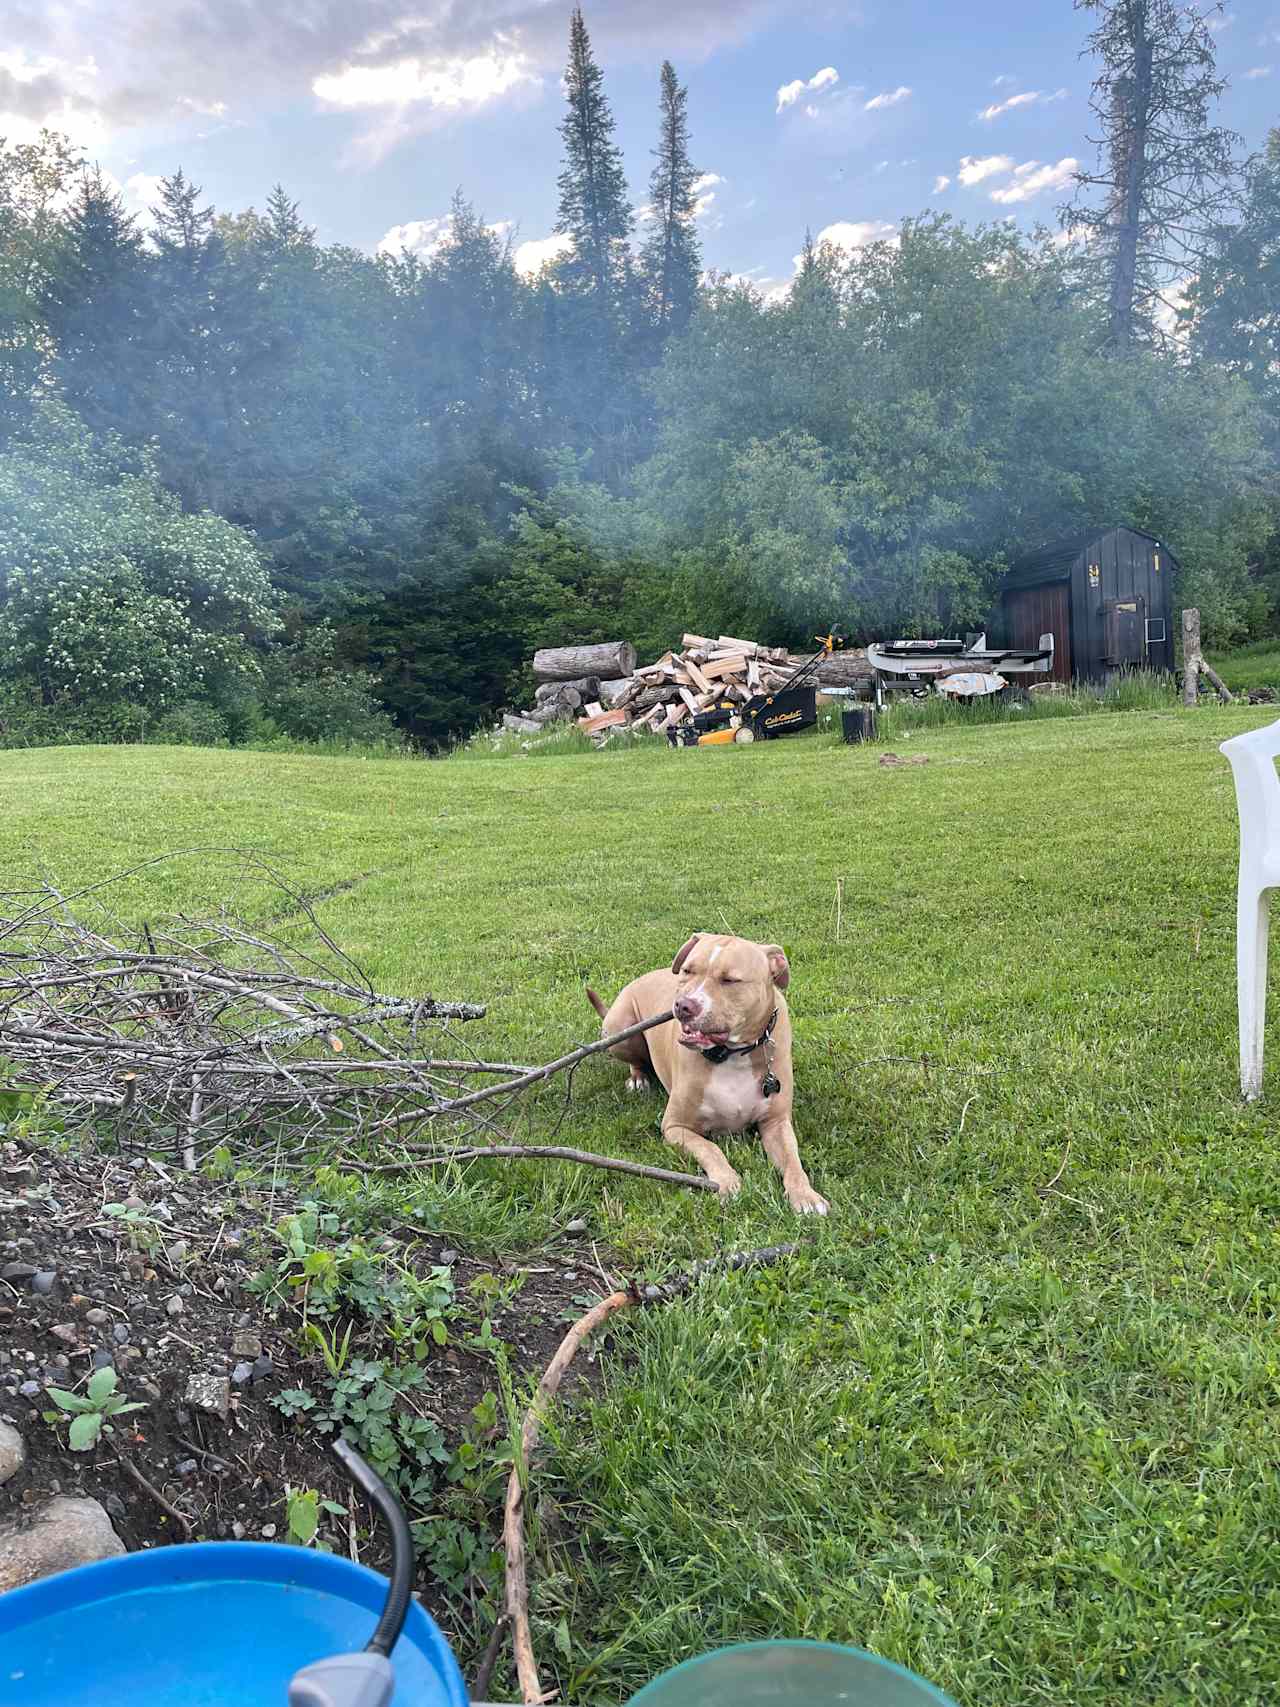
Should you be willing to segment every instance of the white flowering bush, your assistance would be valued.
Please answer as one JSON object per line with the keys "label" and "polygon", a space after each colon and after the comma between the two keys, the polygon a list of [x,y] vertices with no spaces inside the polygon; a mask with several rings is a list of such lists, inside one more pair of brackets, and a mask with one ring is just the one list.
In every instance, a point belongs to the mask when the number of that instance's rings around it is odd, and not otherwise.
{"label": "white flowering bush", "polygon": [[259,676],[253,645],[279,632],[281,624],[265,565],[250,535],[210,513],[187,514],[162,487],[150,462],[116,444],[98,445],[78,420],[59,405],[45,406],[25,439],[0,451],[0,680],[33,683],[45,703],[106,714],[111,707],[128,706],[145,717],[160,716],[175,705],[224,693],[238,678],[248,683]]}

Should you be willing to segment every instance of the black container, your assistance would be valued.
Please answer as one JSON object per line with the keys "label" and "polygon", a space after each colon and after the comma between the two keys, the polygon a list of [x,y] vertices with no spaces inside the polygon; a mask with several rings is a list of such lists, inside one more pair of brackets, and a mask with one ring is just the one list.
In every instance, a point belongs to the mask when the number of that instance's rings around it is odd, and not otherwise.
{"label": "black container", "polygon": [[844,742],[850,744],[872,741],[876,738],[876,714],[874,705],[858,705],[842,711],[842,725]]}

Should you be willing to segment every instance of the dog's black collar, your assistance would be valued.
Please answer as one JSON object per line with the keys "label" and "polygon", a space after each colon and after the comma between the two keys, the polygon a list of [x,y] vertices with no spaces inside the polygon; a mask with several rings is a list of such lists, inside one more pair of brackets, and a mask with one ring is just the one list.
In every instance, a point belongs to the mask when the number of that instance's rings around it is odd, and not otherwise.
{"label": "dog's black collar", "polygon": [[700,1051],[704,1058],[712,1065],[718,1065],[735,1055],[750,1054],[770,1041],[777,1021],[779,1010],[775,1008],[769,1023],[759,1038],[753,1043],[748,1045],[732,1046],[725,1044],[718,1044]]}

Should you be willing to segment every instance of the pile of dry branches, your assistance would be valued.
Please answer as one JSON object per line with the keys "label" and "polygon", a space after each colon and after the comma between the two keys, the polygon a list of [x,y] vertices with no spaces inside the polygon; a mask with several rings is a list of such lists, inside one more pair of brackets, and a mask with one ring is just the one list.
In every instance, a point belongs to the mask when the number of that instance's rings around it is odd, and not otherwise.
{"label": "pile of dry branches", "polygon": [[[49,884],[34,892],[0,894],[0,1069],[8,1086],[34,1091],[56,1105],[67,1124],[115,1122],[122,1141],[178,1154],[190,1170],[216,1145],[237,1154],[299,1154],[322,1144],[348,1158],[374,1140],[381,1155],[391,1143],[418,1167],[492,1152],[584,1161],[701,1185],[688,1176],[563,1149],[512,1144],[502,1118],[528,1089],[572,1068],[614,1039],[583,1046],[539,1068],[482,1059],[461,1047],[456,1027],[486,1014],[480,1004],[381,994],[319,925],[304,900],[282,886],[292,919],[304,915],[319,946],[313,953],[227,916],[103,930],[76,919],[66,896]],[[632,1031],[670,1018],[662,1013]]]}

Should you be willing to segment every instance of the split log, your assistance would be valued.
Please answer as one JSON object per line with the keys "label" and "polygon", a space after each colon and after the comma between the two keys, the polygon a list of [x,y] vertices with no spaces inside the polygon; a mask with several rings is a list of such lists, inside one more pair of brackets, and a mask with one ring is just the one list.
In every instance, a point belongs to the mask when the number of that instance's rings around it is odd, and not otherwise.
{"label": "split log", "polygon": [[591,674],[603,679],[627,678],[635,671],[636,657],[634,646],[627,640],[606,643],[555,648],[542,648],[534,653],[533,672],[536,681],[545,682],[561,680],[576,681]]}
{"label": "split log", "polygon": [[622,677],[612,680],[605,679],[598,684],[596,696],[606,708],[611,708],[620,703],[626,703],[633,694],[633,678]]}
{"label": "split log", "polygon": [[578,720],[578,726],[589,734],[625,725],[628,721],[628,713],[623,707],[614,710],[601,712]]}
{"label": "split log", "polygon": [[701,666],[701,673],[705,679],[714,681],[737,676],[746,677],[750,661],[745,654],[729,654],[722,658],[712,660]]}

